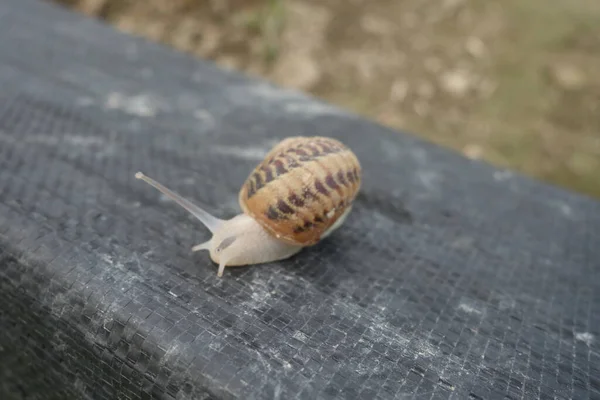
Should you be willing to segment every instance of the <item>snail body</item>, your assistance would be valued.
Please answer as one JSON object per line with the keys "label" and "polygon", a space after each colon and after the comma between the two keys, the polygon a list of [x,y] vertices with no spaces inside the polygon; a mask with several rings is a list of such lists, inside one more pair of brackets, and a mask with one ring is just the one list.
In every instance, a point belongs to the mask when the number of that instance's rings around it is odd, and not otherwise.
{"label": "snail body", "polygon": [[228,220],[219,219],[152,179],[139,172],[134,176],[143,180],[173,200],[201,221],[212,234],[210,240],[192,247],[192,251],[208,250],[213,261],[219,265],[217,276],[221,277],[226,266],[238,266],[258,264],[281,260],[293,256],[305,247],[311,246],[328,236],[342,225],[352,208],[353,202],[361,186],[361,166],[355,154],[341,142],[332,138],[316,137],[293,137],[285,139],[273,147],[249,175],[239,191],[238,200],[243,212]]}

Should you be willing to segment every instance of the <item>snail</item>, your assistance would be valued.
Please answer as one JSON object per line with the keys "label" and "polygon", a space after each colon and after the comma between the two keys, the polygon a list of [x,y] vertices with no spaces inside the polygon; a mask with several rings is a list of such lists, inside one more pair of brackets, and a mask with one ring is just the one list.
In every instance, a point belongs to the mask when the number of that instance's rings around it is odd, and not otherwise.
{"label": "snail", "polygon": [[355,154],[338,140],[321,136],[305,137],[288,137],[274,146],[248,176],[239,191],[238,200],[243,212],[228,220],[217,218],[141,172],[136,172],[135,177],[146,182],[180,205],[198,219],[213,234],[210,240],[192,247],[192,251],[208,250],[211,258],[218,266],[217,276],[221,278],[226,266],[240,266],[258,264],[287,259],[306,247],[312,246],[328,236],[342,225],[352,208],[354,200],[361,186],[361,166]]}

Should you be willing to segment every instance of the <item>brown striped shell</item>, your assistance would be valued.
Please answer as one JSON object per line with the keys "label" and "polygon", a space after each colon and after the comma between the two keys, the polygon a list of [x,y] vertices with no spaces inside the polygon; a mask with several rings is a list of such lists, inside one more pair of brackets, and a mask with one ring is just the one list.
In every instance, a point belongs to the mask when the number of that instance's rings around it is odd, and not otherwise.
{"label": "brown striped shell", "polygon": [[321,237],[344,213],[353,202],[361,186],[361,167],[359,161],[353,152],[338,140],[325,137],[290,137],[282,141],[273,148],[252,172],[244,183],[239,194],[239,200],[242,210],[256,220],[269,232],[285,242],[306,246],[315,244]]}

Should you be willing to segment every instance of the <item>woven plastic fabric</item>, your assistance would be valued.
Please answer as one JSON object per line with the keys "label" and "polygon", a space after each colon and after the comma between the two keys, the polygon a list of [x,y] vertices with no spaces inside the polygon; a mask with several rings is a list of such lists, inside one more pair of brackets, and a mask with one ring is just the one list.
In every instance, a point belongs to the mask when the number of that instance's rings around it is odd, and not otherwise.
{"label": "woven plastic fabric", "polygon": [[[392,131],[296,93],[290,93],[128,35],[48,3],[29,0],[3,0],[0,11],[0,399],[14,399],[600,399],[600,202],[477,162],[403,134]],[[324,135],[340,139],[355,151],[363,166],[364,187],[349,218],[338,232],[287,261],[227,270],[221,279],[206,252],[191,253],[191,247],[209,238],[209,233],[185,211],[133,176],[139,169],[223,218],[238,214],[237,192],[246,176],[275,142],[291,135]]]}

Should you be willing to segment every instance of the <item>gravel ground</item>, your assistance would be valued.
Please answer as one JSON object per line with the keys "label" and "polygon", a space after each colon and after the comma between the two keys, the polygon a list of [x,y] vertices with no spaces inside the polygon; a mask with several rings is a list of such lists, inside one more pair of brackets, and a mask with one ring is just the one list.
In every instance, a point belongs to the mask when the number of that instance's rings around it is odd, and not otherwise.
{"label": "gravel ground", "polygon": [[469,157],[484,159],[496,165],[515,169],[540,179],[600,198],[600,33],[600,2],[596,0],[504,0],[500,2],[477,0],[161,0],[55,0],[90,15],[105,19],[121,30],[143,36],[214,61],[223,66],[266,78],[284,86],[303,90],[389,126],[407,131],[462,152]]}

